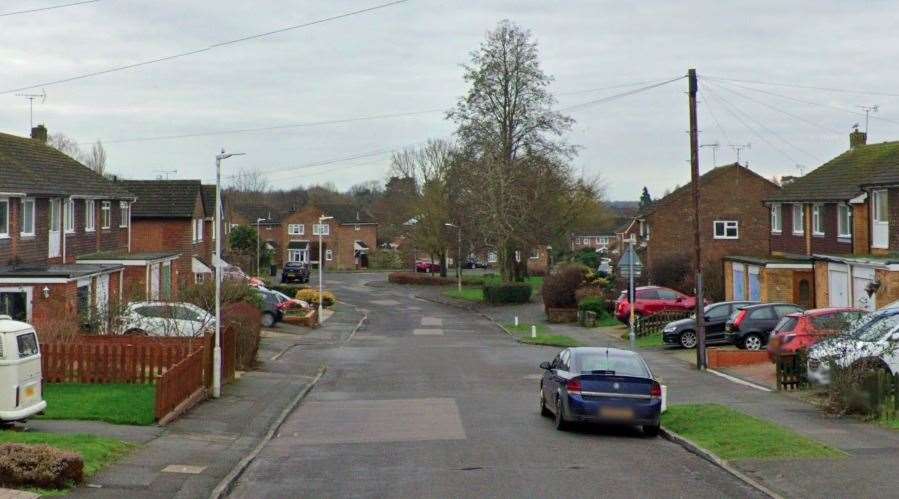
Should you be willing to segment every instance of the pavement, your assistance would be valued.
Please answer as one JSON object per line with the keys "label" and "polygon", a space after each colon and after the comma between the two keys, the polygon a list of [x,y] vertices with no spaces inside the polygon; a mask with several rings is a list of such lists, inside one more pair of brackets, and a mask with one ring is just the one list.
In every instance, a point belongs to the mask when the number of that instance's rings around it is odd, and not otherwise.
{"label": "pavement", "polygon": [[334,315],[319,328],[313,330],[284,324],[263,331],[256,371],[240,373],[239,381],[225,386],[221,398],[204,402],[167,427],[133,427],[84,422],[35,421],[28,424],[34,430],[92,433],[142,444],[138,449],[90,479],[88,486],[76,488],[69,495],[75,497],[124,498],[190,498],[207,497],[244,457],[260,444],[270,429],[317,375],[322,366],[311,355],[303,358],[286,354],[293,349],[315,350],[323,345],[338,344],[348,338],[363,316],[349,305],[337,304]]}

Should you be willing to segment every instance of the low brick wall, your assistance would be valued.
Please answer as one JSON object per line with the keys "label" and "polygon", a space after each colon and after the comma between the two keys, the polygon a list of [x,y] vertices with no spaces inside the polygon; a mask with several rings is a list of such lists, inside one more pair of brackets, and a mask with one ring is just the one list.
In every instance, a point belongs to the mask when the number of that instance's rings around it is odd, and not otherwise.
{"label": "low brick wall", "polygon": [[766,350],[756,351],[734,350],[710,349],[707,352],[708,367],[713,368],[721,368],[765,363],[769,362],[768,356]]}
{"label": "low brick wall", "polygon": [[572,323],[578,321],[578,308],[546,308],[547,320],[551,323]]}

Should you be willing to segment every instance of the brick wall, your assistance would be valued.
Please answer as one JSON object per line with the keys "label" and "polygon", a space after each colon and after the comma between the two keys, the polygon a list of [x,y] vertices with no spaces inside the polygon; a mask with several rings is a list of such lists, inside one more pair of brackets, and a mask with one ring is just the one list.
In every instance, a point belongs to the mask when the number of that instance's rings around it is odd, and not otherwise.
{"label": "brick wall", "polygon": [[792,231],[792,209],[793,205],[789,203],[784,203],[780,205],[782,212],[782,234],[771,234],[771,251],[777,253],[806,254],[805,235],[794,235]]}
{"label": "brick wall", "polygon": [[[363,241],[371,251],[377,248],[377,226],[368,224],[357,225],[351,224],[342,224],[340,220],[327,220],[330,227],[329,235],[322,237],[323,249],[323,260],[328,249],[332,250],[332,260],[324,262],[325,267],[333,267],[345,269],[355,268],[356,263],[354,257],[354,242],[358,240]],[[288,242],[293,241],[308,241],[310,250],[310,260],[318,260],[318,236],[313,236],[313,224],[317,224],[322,212],[315,207],[308,207],[294,213],[290,213],[282,218],[280,227],[275,227],[280,231],[281,243],[279,247],[282,261],[288,261]],[[288,229],[291,224],[304,224],[304,235],[288,235]],[[263,240],[266,240],[267,231],[262,230]]]}
{"label": "brick wall", "polygon": [[893,271],[889,271],[885,269],[875,269],[875,279],[881,283],[881,287],[875,295],[875,306],[879,308],[887,306],[895,301],[899,300],[899,272]]}
{"label": "brick wall", "polygon": [[852,250],[854,255],[862,255],[870,253],[870,229],[869,206],[869,202],[866,201],[865,203],[852,205],[853,227],[853,246]]}
{"label": "brick wall", "polygon": [[795,270],[789,269],[776,269],[766,268],[764,272],[764,286],[763,301],[768,302],[779,302],[777,301],[789,302],[793,302],[794,290],[793,286]]}
{"label": "brick wall", "polygon": [[899,222],[899,188],[888,188],[888,206],[890,227],[889,234],[889,251],[892,252],[899,250]]}

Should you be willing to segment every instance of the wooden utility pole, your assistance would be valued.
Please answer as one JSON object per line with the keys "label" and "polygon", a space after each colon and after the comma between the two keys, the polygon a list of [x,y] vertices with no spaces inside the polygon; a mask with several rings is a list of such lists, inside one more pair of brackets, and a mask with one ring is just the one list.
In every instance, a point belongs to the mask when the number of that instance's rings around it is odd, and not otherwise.
{"label": "wooden utility pole", "polygon": [[691,179],[695,257],[694,261],[695,283],[695,296],[696,302],[695,307],[696,329],[698,341],[696,349],[696,359],[697,369],[704,370],[706,366],[704,302],[700,228],[700,190],[698,129],[696,104],[697,88],[697,78],[695,69],[688,69],[689,98],[690,146]]}

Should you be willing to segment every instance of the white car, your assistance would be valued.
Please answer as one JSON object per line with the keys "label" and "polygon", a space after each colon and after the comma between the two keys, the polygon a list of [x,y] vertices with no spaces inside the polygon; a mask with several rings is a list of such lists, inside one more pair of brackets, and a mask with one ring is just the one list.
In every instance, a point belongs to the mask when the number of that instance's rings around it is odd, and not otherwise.
{"label": "white car", "polygon": [[874,313],[847,334],[825,340],[809,349],[807,364],[807,376],[810,381],[817,384],[828,385],[831,381],[832,367],[849,368],[864,362],[869,366],[886,370],[893,374],[899,372],[899,308],[888,308]]}
{"label": "white car", "polygon": [[213,315],[198,306],[184,302],[147,302],[131,302],[123,311],[121,324],[118,333],[126,335],[165,336],[193,337],[201,336],[205,333],[214,331],[215,319]]}
{"label": "white car", "polygon": [[12,320],[8,315],[0,315],[0,367],[0,422],[23,421],[46,410],[47,403],[42,398],[42,369],[39,342],[35,330],[28,324]]}

